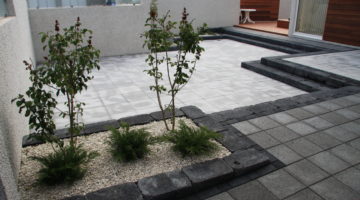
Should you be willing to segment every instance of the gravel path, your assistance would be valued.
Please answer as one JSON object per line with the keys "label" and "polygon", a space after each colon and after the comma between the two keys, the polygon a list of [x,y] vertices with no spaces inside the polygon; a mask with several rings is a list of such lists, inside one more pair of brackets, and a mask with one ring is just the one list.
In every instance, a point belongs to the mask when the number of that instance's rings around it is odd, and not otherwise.
{"label": "gravel path", "polygon": [[[151,153],[143,159],[129,163],[120,163],[113,160],[108,150],[108,146],[105,142],[110,134],[109,131],[100,133],[84,136],[78,138],[78,142],[82,144],[85,149],[90,150],[95,150],[101,154],[88,165],[88,171],[84,178],[76,182],[72,186],[64,185],[54,186],[50,187],[42,186],[36,184],[37,172],[40,168],[40,164],[28,158],[31,156],[36,156],[45,155],[52,152],[50,145],[45,144],[27,147],[22,150],[22,159],[19,177],[19,188],[22,195],[22,199],[29,200],[37,199],[41,200],[58,199],[78,194],[83,194],[110,186],[127,182],[133,182],[145,177],[181,168],[188,165],[199,162],[216,158],[220,158],[230,154],[228,150],[219,144],[219,150],[208,156],[204,156],[191,158],[182,158],[179,154],[175,153],[171,150],[171,144],[163,143],[150,146]],[[160,135],[165,132],[165,128],[162,122],[153,122],[149,124],[133,127],[134,128],[145,128],[153,135]],[[177,118],[184,120],[187,125],[197,127],[191,120],[184,118]]]}

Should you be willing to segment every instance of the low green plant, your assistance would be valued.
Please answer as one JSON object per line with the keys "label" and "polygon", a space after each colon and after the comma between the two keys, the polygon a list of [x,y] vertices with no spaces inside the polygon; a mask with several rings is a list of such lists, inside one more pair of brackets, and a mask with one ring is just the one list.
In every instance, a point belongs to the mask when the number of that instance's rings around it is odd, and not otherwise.
{"label": "low green plant", "polygon": [[121,130],[112,127],[110,128],[111,134],[107,142],[110,146],[110,151],[115,160],[122,162],[127,162],[136,160],[142,158],[150,152],[149,146],[152,142],[152,138],[149,132],[144,129],[138,129],[130,130],[130,126],[125,123],[121,123]]}
{"label": "low green plant", "polygon": [[31,158],[41,163],[42,167],[37,174],[39,175],[38,180],[39,183],[49,185],[54,185],[64,183],[70,184],[77,180],[82,178],[86,172],[86,168],[82,167],[99,154],[95,152],[88,152],[83,149],[80,145],[76,146],[72,145],[67,145],[62,148],[57,150],[54,152],[44,156],[38,156]]}
{"label": "low green plant", "polygon": [[184,121],[179,121],[179,129],[171,132],[167,134],[163,137],[163,140],[167,141],[174,144],[173,146],[173,150],[180,153],[184,157],[189,156],[193,156],[204,155],[209,154],[214,151],[219,147],[213,142],[211,140],[217,139],[221,137],[221,135],[206,128],[207,127],[194,128],[187,126]]}

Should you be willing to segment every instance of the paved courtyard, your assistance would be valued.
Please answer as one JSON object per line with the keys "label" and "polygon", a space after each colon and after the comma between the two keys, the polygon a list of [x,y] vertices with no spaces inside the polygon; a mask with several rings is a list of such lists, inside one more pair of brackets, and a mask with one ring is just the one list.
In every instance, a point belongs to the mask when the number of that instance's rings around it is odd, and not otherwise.
{"label": "paved courtyard", "polygon": [[325,54],[309,56],[297,57],[285,59],[285,60],[299,64],[305,65],[314,68],[340,75],[357,80],[360,80],[360,49],[355,51],[351,51]]}
{"label": "paved courtyard", "polygon": [[[288,85],[245,69],[241,68],[241,62],[247,61],[258,60],[263,57],[284,55],[286,54],[268,49],[229,40],[204,40],[201,45],[206,49],[191,81],[178,96],[177,101],[177,107],[189,105],[193,105],[198,107],[207,113],[211,113],[260,103],[302,94],[305,92]],[[155,93],[149,90],[149,85],[154,82],[148,75],[143,72],[147,68],[145,62],[146,54],[133,55],[101,58],[101,70],[93,73],[95,77],[89,84],[88,90],[82,93],[78,99],[86,103],[83,121],[85,123],[90,123],[147,113],[159,110],[156,99]],[[56,120],[57,128],[62,128],[68,122],[59,117]],[[58,97],[59,102],[64,102],[65,97]],[[170,97],[165,97],[165,100],[169,101]]]}
{"label": "paved courtyard", "polygon": [[290,110],[234,124],[232,125],[285,164],[285,167],[245,184],[210,198],[207,200],[277,200],[281,199],[290,200],[360,200],[360,94],[357,94]]}

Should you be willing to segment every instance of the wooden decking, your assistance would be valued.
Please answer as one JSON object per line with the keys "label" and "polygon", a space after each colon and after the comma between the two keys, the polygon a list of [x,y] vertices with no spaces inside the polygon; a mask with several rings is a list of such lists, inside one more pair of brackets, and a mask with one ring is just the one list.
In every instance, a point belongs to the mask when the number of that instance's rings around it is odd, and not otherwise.
{"label": "wooden decking", "polygon": [[277,27],[277,22],[275,21],[266,21],[264,22],[258,21],[254,24],[243,24],[235,25],[235,27],[243,28],[248,29],[260,31],[277,34],[287,36],[288,34],[288,29],[284,28],[281,28]]}

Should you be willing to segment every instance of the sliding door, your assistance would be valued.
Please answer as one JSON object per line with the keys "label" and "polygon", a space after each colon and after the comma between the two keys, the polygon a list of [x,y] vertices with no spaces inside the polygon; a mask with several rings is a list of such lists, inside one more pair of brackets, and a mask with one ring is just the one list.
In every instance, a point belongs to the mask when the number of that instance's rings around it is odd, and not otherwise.
{"label": "sliding door", "polygon": [[295,29],[295,34],[298,33],[298,35],[306,35],[322,38],[324,31],[327,13],[328,5],[329,0],[298,0],[297,5],[297,13]]}

